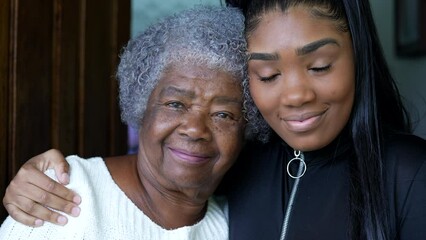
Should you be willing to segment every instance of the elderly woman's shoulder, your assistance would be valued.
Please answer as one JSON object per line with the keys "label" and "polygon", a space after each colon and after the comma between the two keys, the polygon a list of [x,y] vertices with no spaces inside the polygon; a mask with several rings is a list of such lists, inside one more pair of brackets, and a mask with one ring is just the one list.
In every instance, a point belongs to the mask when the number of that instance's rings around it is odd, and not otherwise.
{"label": "elderly woman's shoulder", "polygon": [[101,167],[105,165],[104,163],[104,159],[101,157],[96,157],[84,158],[77,155],[70,155],[66,157],[66,160],[69,164],[71,169],[75,169],[75,171],[80,171],[84,169],[99,169],[99,167]]}
{"label": "elderly woman's shoulder", "polygon": [[[66,157],[66,161],[69,163],[70,169],[70,182],[67,187],[74,190],[79,189],[79,193],[81,189],[85,189],[90,192],[93,187],[100,183],[100,184],[105,183],[106,180],[111,178],[108,170],[102,157],[97,157],[83,158],[77,155],[70,155]],[[56,180],[53,170],[49,170],[45,173],[53,179]]]}

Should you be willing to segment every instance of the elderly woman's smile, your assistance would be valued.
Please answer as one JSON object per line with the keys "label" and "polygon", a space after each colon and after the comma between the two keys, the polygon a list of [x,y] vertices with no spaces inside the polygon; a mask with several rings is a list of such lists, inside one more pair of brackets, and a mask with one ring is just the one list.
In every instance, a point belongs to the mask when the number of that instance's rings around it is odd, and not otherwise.
{"label": "elderly woman's smile", "polygon": [[178,149],[180,148],[168,147],[171,153],[172,157],[176,158],[176,160],[179,160],[189,164],[201,164],[206,162],[210,160],[214,157],[214,154],[210,155],[202,150],[193,152],[184,148]]}

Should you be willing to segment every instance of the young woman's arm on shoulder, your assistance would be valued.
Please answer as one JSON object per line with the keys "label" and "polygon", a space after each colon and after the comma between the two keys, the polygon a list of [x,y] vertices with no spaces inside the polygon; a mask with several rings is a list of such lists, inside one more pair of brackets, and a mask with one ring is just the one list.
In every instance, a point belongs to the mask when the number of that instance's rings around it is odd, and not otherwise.
{"label": "young woman's arm on shoulder", "polygon": [[[41,226],[45,221],[64,226],[67,222],[67,217],[49,209],[50,208],[64,212],[72,216],[78,216],[80,212],[78,205],[81,201],[81,197],[61,184],[68,184],[69,180],[69,166],[61,152],[53,149],[36,156],[27,161],[19,170],[16,176],[12,180],[7,188],[3,200],[3,204],[11,217],[17,221],[29,226]],[[47,176],[43,172],[50,168],[54,169],[57,178],[60,183],[58,183]]]}

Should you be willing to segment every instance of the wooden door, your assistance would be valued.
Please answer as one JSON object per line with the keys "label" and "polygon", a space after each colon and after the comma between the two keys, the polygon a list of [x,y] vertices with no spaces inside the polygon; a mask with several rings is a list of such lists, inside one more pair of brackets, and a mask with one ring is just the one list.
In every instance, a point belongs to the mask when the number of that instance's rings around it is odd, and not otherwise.
{"label": "wooden door", "polygon": [[[5,188],[20,166],[30,157],[52,148],[59,148],[65,155],[78,154],[84,157],[124,154],[126,150],[126,127],[120,122],[117,100],[117,84],[114,77],[120,50],[128,40],[130,28],[130,0],[33,0],[29,1],[13,0],[0,0],[0,196],[4,195]],[[0,221],[7,215],[2,205],[0,211]]]}

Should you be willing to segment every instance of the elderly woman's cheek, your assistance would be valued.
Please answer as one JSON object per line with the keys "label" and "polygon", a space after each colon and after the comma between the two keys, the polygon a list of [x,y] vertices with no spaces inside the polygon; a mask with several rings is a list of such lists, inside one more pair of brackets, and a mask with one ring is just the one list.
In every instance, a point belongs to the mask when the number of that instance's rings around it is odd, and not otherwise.
{"label": "elderly woman's cheek", "polygon": [[219,141],[218,145],[222,147],[222,149],[227,149],[225,150],[228,156],[232,159],[237,157],[242,148],[244,140],[244,125],[243,121],[236,121],[231,123],[226,126],[219,127],[215,126],[215,131],[217,131],[217,135],[220,135]]}
{"label": "elderly woman's cheek", "polygon": [[[169,110],[170,109],[165,109],[159,106],[150,106],[146,110],[142,126],[144,130],[145,134],[148,134],[156,136],[156,139],[161,136],[164,137],[172,133],[171,132],[175,129],[179,122],[181,118],[181,114],[177,111]],[[153,140],[155,139],[150,139]]]}

